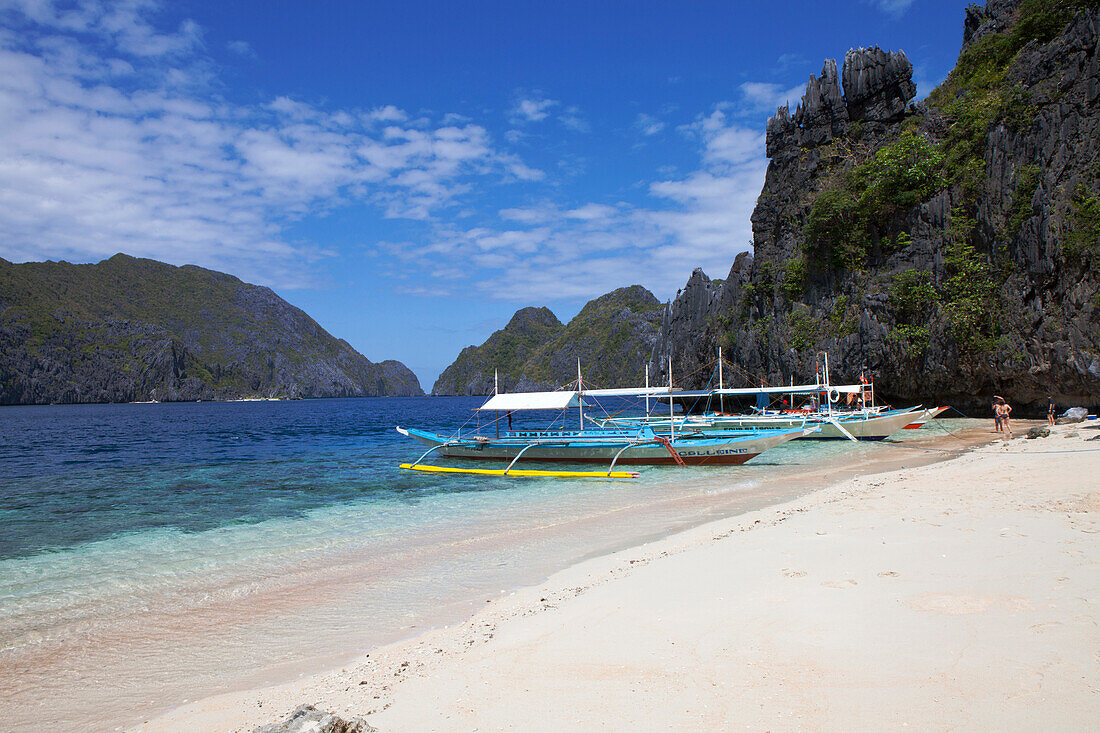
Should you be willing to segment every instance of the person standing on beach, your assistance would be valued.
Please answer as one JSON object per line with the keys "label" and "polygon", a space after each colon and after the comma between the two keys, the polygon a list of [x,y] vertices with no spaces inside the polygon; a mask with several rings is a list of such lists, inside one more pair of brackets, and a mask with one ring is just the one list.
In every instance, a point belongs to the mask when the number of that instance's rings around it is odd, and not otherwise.
{"label": "person standing on beach", "polygon": [[1012,438],[1012,433],[1010,425],[1010,414],[1012,409],[1010,405],[1002,398],[1000,403],[997,407],[997,411],[1000,417],[1001,430],[1003,434],[1009,438]]}
{"label": "person standing on beach", "polygon": [[1004,402],[1004,398],[994,394],[991,407],[994,415],[994,431],[999,433],[1002,432],[1002,420],[1000,407]]}
{"label": "person standing on beach", "polygon": [[1048,426],[1054,426],[1055,422],[1056,406],[1052,395],[1048,395]]}

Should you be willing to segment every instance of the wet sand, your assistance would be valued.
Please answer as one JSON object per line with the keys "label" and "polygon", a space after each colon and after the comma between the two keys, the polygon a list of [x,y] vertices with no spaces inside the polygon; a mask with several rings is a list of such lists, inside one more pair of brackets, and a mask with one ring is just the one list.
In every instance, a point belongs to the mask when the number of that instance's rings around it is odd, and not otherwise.
{"label": "wet sand", "polygon": [[350,717],[358,714],[383,731],[651,727],[679,729],[868,729],[889,726],[1005,728],[1083,728],[1099,714],[1097,686],[1097,514],[1100,498],[1089,483],[1100,467],[1100,444],[1083,440],[1099,431],[1060,428],[1052,438],[987,446],[944,463],[849,480],[782,505],[711,523],[655,542],[580,563],[537,586],[500,594],[468,621],[376,650],[332,672],[182,706],[136,730],[248,731],[308,702]]}

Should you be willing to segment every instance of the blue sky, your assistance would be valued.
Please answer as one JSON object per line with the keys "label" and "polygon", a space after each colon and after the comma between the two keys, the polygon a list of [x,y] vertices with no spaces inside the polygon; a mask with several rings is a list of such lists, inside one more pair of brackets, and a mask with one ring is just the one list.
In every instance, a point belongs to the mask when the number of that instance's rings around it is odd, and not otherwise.
{"label": "blue sky", "polygon": [[874,45],[908,52],[921,97],[946,75],[959,51],[965,2],[874,0],[847,3],[629,2],[375,2],[0,0],[0,256],[16,262],[51,259],[94,263],[119,251],[178,264],[200,264],[270,287],[373,360],[401,359],[418,374],[426,390],[462,347],[482,341],[523,305],[548,305],[565,322],[589,299],[620,286],[639,282],[667,301],[698,265],[719,279],[751,241],[749,218],[765,172],[763,123],[785,99],[796,105],[808,76],[852,47]]}

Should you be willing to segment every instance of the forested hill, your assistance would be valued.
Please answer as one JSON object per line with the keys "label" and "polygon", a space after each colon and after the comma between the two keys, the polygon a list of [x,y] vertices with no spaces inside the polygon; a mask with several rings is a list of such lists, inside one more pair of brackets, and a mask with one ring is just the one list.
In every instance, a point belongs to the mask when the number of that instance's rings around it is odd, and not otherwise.
{"label": "forested hill", "polygon": [[261,397],[296,398],[422,394],[417,377],[398,361],[371,362],[345,342],[330,335],[309,316],[264,287],[247,284],[232,276],[194,266],[179,267],[120,254],[94,265],[57,262],[14,264],[0,259],[0,404],[18,404],[204,400]]}
{"label": "forested hill", "polygon": [[499,375],[500,391],[523,391],[553,389],[576,379],[578,358],[581,363],[585,382],[598,387],[636,386],[641,383],[655,341],[662,308],[660,302],[643,286],[636,285],[616,290],[588,302],[566,326],[549,309],[530,307],[519,310],[504,328],[492,334],[482,345],[467,347],[441,375],[431,391],[438,395],[483,395],[493,393],[495,372]]}

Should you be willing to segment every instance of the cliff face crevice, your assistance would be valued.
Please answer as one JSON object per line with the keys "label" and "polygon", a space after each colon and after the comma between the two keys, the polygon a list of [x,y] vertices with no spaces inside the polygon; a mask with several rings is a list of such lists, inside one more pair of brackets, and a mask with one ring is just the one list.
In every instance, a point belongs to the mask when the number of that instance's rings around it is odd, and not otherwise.
{"label": "cliff face crevice", "polygon": [[287,303],[268,288],[246,284],[231,276],[192,266],[178,267],[118,254],[98,264],[41,263],[13,264],[0,259],[0,404],[83,403],[236,399],[250,397],[310,398],[423,394],[416,376],[398,361],[372,363],[342,340],[334,338],[304,312]]}
{"label": "cliff face crevice", "polygon": [[[650,365],[659,372],[672,355],[674,375],[690,374],[715,359],[718,346],[744,371],[775,383],[812,377],[815,353],[828,351],[836,379],[854,379],[864,367],[876,374],[878,394],[899,402],[949,401],[963,409],[985,408],[989,393],[1002,394],[1025,407],[1039,408],[1051,392],[1063,403],[1100,403],[1100,241],[1100,77],[1098,45],[1099,10],[1094,2],[1026,3],[992,0],[983,8],[971,6],[965,17],[963,50],[954,72],[927,100],[913,104],[912,66],[903,52],[868,48],[849,50],[839,72],[831,60],[812,78],[794,115],[784,106],[767,122],[766,149],[771,162],[752,219],[754,254],[741,256],[720,286],[697,270],[664,315]],[[699,387],[710,375],[704,371],[686,385]]]}

